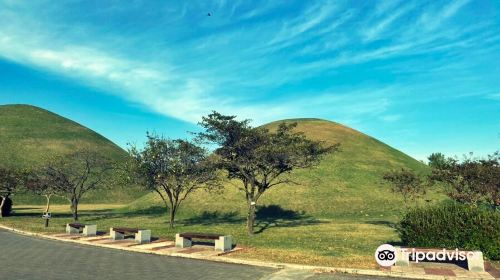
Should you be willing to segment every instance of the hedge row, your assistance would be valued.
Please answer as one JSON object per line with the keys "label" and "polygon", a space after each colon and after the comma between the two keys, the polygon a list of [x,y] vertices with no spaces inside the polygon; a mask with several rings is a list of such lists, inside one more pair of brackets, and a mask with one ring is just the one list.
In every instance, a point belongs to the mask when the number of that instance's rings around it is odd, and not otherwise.
{"label": "hedge row", "polygon": [[409,211],[398,225],[397,229],[403,243],[410,247],[421,247],[475,250],[481,250],[486,257],[491,260],[500,260],[500,212],[489,209],[482,209],[466,205],[454,204],[442,205],[429,208],[417,208]]}

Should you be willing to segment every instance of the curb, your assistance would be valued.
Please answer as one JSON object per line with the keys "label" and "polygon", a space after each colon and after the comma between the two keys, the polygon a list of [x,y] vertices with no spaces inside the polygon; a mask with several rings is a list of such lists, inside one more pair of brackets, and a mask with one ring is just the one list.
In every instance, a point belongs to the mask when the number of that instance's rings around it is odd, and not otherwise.
{"label": "curb", "polygon": [[104,244],[92,243],[83,241],[59,238],[54,236],[46,235],[17,229],[6,226],[0,224],[0,228],[12,232],[23,235],[28,236],[59,241],[97,247],[149,254],[194,259],[224,263],[245,265],[272,268],[276,269],[305,270],[317,273],[337,273],[358,275],[371,276],[377,276],[401,278],[414,279],[439,280],[450,279],[464,279],[462,278],[448,276],[428,275],[401,273],[399,272],[382,271],[366,269],[344,268],[295,264],[266,262],[254,260],[250,260],[230,258],[223,256],[206,256],[192,255],[180,253],[163,254],[157,251],[127,247],[121,247],[111,246]]}

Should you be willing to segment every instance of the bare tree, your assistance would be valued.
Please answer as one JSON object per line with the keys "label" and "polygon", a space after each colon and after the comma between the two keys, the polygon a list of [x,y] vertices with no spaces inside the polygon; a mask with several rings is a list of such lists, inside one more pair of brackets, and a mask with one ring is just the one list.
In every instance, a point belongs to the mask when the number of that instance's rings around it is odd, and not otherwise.
{"label": "bare tree", "polygon": [[398,171],[392,171],[384,174],[383,179],[390,183],[392,186],[392,190],[394,193],[398,193],[402,195],[405,205],[408,206],[408,200],[414,201],[418,198],[426,193],[425,187],[421,178],[411,170],[403,168]]}
{"label": "bare tree", "polygon": [[135,176],[143,186],[159,195],[169,211],[169,217],[170,227],[173,228],[176,214],[181,204],[187,197],[191,193],[199,189],[211,190],[219,186],[218,182],[217,169],[211,162],[206,150],[186,140],[172,140],[147,134],[148,140],[144,148],[140,150],[133,146],[129,150],[132,161],[129,169]]}
{"label": "bare tree", "polygon": [[309,140],[303,134],[292,131],[296,127],[296,123],[287,124],[282,122],[275,133],[263,127],[250,127],[249,120],[237,121],[235,116],[226,116],[215,112],[202,119],[201,125],[206,130],[198,134],[198,139],[218,146],[215,151],[219,167],[225,170],[229,179],[235,179],[241,182],[240,189],[244,191],[248,208],[247,223],[248,234],[253,235],[257,202],[264,192],[273,187],[294,183],[288,175],[292,170],[312,167],[318,163],[325,154],[337,151],[338,145],[324,147],[321,142]]}
{"label": "bare tree", "polygon": [[[43,170],[32,170],[27,173],[24,179],[26,183],[24,183],[26,190],[34,194],[39,195],[45,197],[46,201],[46,205],[44,213],[50,213],[51,199],[52,197],[57,195],[62,196],[60,191],[57,187],[57,182],[54,182],[52,176],[48,176]],[[49,223],[49,219],[47,217],[45,220],[45,227],[48,227]]]}
{"label": "bare tree", "polygon": [[89,191],[104,187],[107,179],[108,179],[113,168],[113,164],[111,160],[95,151],[88,149],[82,149],[67,155],[62,156],[58,156],[48,161],[40,170],[40,178],[43,178],[42,183],[42,187],[46,186],[47,181],[51,184],[51,187],[45,190],[54,193],[59,193],[70,202],[72,215],[74,220],[78,221],[78,205],[84,195]]}

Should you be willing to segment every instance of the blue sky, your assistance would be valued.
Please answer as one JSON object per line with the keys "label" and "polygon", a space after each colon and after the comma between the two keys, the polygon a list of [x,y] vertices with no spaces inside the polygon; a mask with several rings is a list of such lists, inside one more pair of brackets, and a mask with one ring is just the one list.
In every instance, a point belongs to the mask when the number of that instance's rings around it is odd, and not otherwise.
{"label": "blue sky", "polygon": [[472,151],[480,155],[495,152],[500,146],[500,1],[335,1],[226,1],[56,1],[28,1],[0,0],[0,104],[25,103],[40,106],[82,123],[125,147],[127,142],[142,143],[147,130],[174,137],[188,137],[187,131],[193,131],[201,117],[213,110],[252,119],[256,125],[283,118],[314,117],[337,121],[373,136],[419,159],[425,159],[428,154],[438,151],[451,155],[460,155]]}

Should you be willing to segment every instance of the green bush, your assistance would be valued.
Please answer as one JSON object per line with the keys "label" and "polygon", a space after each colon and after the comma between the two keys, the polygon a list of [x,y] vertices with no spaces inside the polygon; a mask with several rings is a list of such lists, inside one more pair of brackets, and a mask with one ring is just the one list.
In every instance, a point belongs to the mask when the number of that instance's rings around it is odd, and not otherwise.
{"label": "green bush", "polygon": [[491,260],[500,260],[500,212],[489,209],[482,209],[465,205],[454,204],[436,206],[429,208],[417,208],[409,211],[398,225],[397,229],[403,243],[410,247],[421,247],[475,250],[481,250],[486,257]]}

